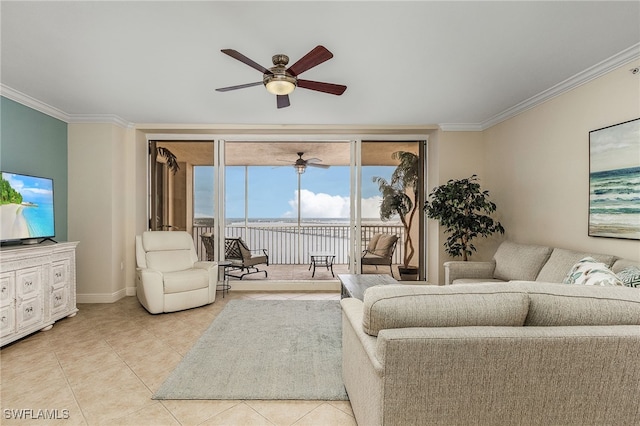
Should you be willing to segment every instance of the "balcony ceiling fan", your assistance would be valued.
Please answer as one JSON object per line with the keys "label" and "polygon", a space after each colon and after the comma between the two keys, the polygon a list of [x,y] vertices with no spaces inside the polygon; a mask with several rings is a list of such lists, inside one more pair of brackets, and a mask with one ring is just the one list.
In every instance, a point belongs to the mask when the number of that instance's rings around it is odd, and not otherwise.
{"label": "balcony ceiling fan", "polygon": [[215,91],[223,92],[256,86],[262,84],[266,87],[267,91],[275,95],[277,99],[277,108],[282,108],[290,106],[289,94],[298,87],[335,95],[342,95],[347,87],[343,85],[301,79],[297,77],[302,73],[332,58],[333,54],[323,46],[318,45],[290,67],[286,68],[290,58],[283,54],[277,54],[272,57],[273,67],[268,69],[255,62],[237,51],[232,49],[222,49],[221,51],[231,57],[263,73],[262,81],[220,88]]}
{"label": "balcony ceiling fan", "polygon": [[[292,165],[296,170],[297,174],[303,174],[305,171],[307,166],[321,168],[326,169],[330,167],[329,165],[321,164],[322,160],[317,158],[303,159],[304,152],[297,152],[298,158]],[[279,160],[277,161],[289,162],[290,164],[290,160]]]}

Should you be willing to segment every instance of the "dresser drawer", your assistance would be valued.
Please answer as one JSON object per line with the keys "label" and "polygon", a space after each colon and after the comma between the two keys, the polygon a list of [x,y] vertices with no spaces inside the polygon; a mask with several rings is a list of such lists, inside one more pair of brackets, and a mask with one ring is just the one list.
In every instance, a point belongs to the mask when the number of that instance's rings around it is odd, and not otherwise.
{"label": "dresser drawer", "polygon": [[9,273],[4,273],[0,274],[0,307],[5,306],[12,304],[15,298],[15,275],[14,271]]}
{"label": "dresser drawer", "polygon": [[13,305],[0,308],[0,337],[4,337],[12,334],[15,330],[15,309]]}
{"label": "dresser drawer", "polygon": [[18,332],[35,324],[41,323],[43,320],[43,302],[42,295],[35,296],[37,297],[20,301],[19,299],[16,308],[16,320]]}
{"label": "dresser drawer", "polygon": [[59,287],[64,285],[68,283],[68,279],[69,275],[68,271],[69,269],[69,262],[63,262],[55,262],[52,264],[53,282],[53,287]]}
{"label": "dresser drawer", "polygon": [[42,284],[42,268],[38,267],[34,268],[16,270],[16,288],[17,296],[21,297],[24,299],[32,297],[41,292]]}
{"label": "dresser drawer", "polygon": [[69,302],[69,294],[68,287],[63,287],[52,290],[51,299],[51,314],[54,315],[58,313],[67,311]]}

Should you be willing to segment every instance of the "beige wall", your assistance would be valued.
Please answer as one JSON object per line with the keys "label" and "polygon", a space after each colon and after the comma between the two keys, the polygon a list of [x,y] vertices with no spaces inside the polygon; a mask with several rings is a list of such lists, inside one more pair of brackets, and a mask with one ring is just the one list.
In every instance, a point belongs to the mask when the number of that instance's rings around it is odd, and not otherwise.
{"label": "beige wall", "polygon": [[[478,176],[483,189],[489,189],[493,200],[493,191],[486,186],[485,157],[482,132],[445,132],[439,131],[436,137],[431,137],[429,141],[428,161],[429,165],[428,173],[427,194],[435,187],[444,184],[449,180],[467,178],[474,174]],[[438,226],[437,220],[429,220],[427,229],[428,235],[428,281],[440,284],[444,283],[444,276],[443,263],[453,259],[446,252],[443,244],[446,240],[446,236]],[[495,250],[495,238],[473,240],[478,252],[472,256],[470,260],[483,260],[490,259]],[[454,260],[462,260],[458,258]]]}
{"label": "beige wall", "polygon": [[125,295],[125,267],[128,255],[125,242],[129,219],[131,192],[127,188],[132,175],[127,169],[131,164],[126,155],[127,141],[132,135],[131,131],[112,124],[70,124],[68,128],[68,154],[69,158],[68,177],[69,184],[68,221],[68,240],[80,242],[77,251],[77,294],[79,303],[102,302],[112,302]]}
{"label": "beige wall", "polygon": [[499,217],[506,229],[506,237],[517,242],[532,243],[595,252],[609,253],[622,257],[640,260],[640,241],[588,237],[589,169],[589,131],[640,117],[640,76],[632,74],[629,70],[640,65],[640,61],[635,61],[485,131],[483,137],[486,184],[498,206]]}

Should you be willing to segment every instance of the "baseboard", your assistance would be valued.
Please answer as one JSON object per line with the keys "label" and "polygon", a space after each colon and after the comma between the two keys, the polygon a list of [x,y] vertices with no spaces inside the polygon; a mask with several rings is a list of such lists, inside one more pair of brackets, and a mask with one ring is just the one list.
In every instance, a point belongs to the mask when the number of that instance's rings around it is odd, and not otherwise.
{"label": "baseboard", "polygon": [[278,281],[270,280],[266,281],[258,280],[249,280],[245,281],[237,280],[230,280],[231,291],[317,291],[334,291],[339,292],[341,287],[339,281],[335,280],[327,281]]}
{"label": "baseboard", "polygon": [[76,303],[113,303],[119,300],[128,295],[128,290],[124,288],[112,294],[106,293],[82,294],[76,294]]}

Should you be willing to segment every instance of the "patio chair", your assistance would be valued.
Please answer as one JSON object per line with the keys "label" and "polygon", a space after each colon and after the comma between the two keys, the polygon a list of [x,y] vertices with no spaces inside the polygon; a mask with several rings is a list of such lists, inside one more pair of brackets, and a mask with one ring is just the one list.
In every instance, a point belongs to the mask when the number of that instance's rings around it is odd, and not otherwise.
{"label": "patio chair", "polygon": [[373,235],[366,249],[363,251],[361,259],[361,273],[363,273],[363,265],[373,265],[377,267],[379,265],[388,265],[390,269],[391,275],[393,278],[392,259],[393,255],[398,239],[397,235],[381,234],[382,233]]}
{"label": "patio chair", "polygon": [[214,238],[212,233],[202,233],[201,238],[202,242],[205,248],[207,259],[209,261],[215,261],[214,254]]}
{"label": "patio chair", "polygon": [[[231,261],[232,265],[228,270],[227,275],[232,277],[241,279],[247,275],[264,272],[266,279],[267,275],[267,271],[258,269],[257,265],[262,264],[269,265],[268,260],[268,254],[266,249],[255,250],[251,250],[242,239],[238,238],[225,238],[225,256],[226,260]],[[264,254],[253,255],[251,251],[260,251]]]}

